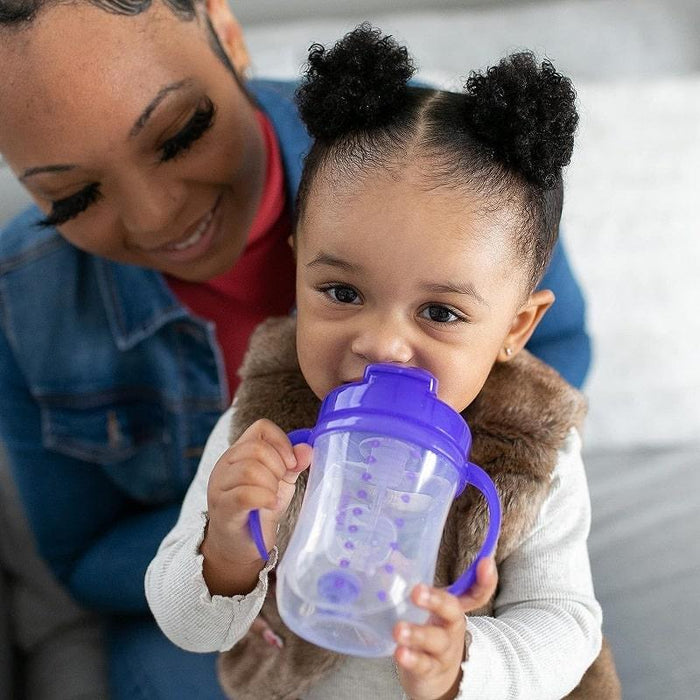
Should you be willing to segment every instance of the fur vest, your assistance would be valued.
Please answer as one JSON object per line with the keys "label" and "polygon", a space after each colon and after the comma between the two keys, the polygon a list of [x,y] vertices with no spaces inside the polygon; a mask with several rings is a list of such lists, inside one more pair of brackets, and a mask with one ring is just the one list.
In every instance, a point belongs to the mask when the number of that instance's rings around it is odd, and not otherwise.
{"label": "fur vest", "polygon": [[[463,412],[474,438],[470,458],[488,472],[495,484],[502,502],[503,518],[496,554],[497,564],[509,555],[532,526],[548,492],[558,453],[571,427],[580,425],[585,414],[585,402],[581,394],[565,382],[555,371],[524,351],[511,361],[495,365],[477,399]],[[267,417],[286,431],[315,425],[320,402],[305,383],[296,360],[294,318],[266,320],[254,333],[240,372],[241,379],[230,435],[231,443],[255,420]],[[250,633],[218,659],[219,678],[225,693],[236,700],[296,700],[344,657],[302,640],[284,625],[277,612],[273,575],[261,615],[284,642],[282,650],[268,644],[258,633]],[[455,579],[473,559],[484,536],[487,519],[485,502],[477,490],[467,488],[451,506],[438,555],[435,584],[443,587]],[[602,652],[569,697],[578,700],[613,700],[620,697],[619,685],[611,655],[605,643]],[[300,476],[292,502],[280,525],[277,546],[282,557],[299,513],[306,482],[306,472]],[[470,614],[490,614],[489,607]]]}

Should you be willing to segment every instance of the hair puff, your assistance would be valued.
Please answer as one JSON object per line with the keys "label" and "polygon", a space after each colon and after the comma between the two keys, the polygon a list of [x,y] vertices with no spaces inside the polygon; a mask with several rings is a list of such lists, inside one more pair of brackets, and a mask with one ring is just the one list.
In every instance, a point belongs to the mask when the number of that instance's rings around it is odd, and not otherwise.
{"label": "hair puff", "polygon": [[395,113],[404,103],[407,97],[407,84],[415,70],[406,48],[401,46],[390,36],[382,36],[381,31],[364,22],[328,50],[316,43],[310,47],[305,76],[295,95],[299,110],[310,134],[315,138],[334,138],[348,133],[367,130],[390,123]]}
{"label": "hair puff", "polygon": [[575,103],[576,94],[570,80],[558,73],[547,59],[539,66],[533,54],[528,51],[507,56],[499,64],[488,69],[485,74],[471,73],[465,86],[467,97],[467,120],[473,132],[493,155],[534,183],[545,189],[556,187],[562,168],[570,162],[578,119]]}

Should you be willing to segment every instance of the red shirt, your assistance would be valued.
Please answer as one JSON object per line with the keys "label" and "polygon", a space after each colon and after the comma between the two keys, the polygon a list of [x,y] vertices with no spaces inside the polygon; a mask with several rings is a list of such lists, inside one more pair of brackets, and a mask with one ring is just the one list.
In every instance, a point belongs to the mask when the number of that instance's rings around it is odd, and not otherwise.
{"label": "red shirt", "polygon": [[273,127],[263,113],[257,113],[267,152],[266,175],[261,202],[249,233],[246,246],[240,258],[228,272],[205,282],[193,283],[166,276],[167,283],[179,300],[195,315],[214,323],[227,374],[230,399],[240,382],[237,373],[253,329],[267,317],[288,314],[293,306],[295,289],[294,259],[287,239],[291,233],[291,216],[286,203],[284,174],[279,147]]}

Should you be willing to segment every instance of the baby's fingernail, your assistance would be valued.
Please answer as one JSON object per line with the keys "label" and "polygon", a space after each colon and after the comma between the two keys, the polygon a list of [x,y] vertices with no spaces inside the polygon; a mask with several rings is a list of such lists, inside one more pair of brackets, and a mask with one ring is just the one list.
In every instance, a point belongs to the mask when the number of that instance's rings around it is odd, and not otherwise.
{"label": "baby's fingernail", "polygon": [[410,630],[408,625],[402,624],[399,630],[399,640],[405,643],[409,641],[410,637]]}
{"label": "baby's fingernail", "polygon": [[418,592],[418,602],[422,604],[427,604],[430,599],[430,592],[425,586],[421,586]]}
{"label": "baby's fingernail", "polygon": [[282,639],[270,629],[264,631],[262,636],[267,643],[271,646],[273,646],[279,649],[283,648],[284,644]]}

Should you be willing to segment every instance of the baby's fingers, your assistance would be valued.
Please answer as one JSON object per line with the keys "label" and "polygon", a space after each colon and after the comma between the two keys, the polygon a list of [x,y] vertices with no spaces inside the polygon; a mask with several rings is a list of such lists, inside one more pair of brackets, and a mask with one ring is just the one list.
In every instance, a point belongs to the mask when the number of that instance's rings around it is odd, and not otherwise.
{"label": "baby's fingers", "polygon": [[414,676],[421,676],[426,678],[442,669],[436,658],[419,650],[402,646],[395,650],[394,657],[397,664]]}
{"label": "baby's fingers", "polygon": [[415,625],[405,622],[398,622],[394,629],[394,638],[400,648],[407,647],[416,652],[426,654],[430,656],[439,657],[447,652],[451,644],[450,636],[444,627],[432,625]]}
{"label": "baby's fingers", "polygon": [[297,467],[297,460],[291,443],[287,435],[281,428],[271,421],[264,419],[260,419],[254,423],[244,432],[236,443],[236,445],[249,446],[255,449],[262,443],[271,446],[278,455],[285,469],[292,470]]}
{"label": "baby's fingers", "polygon": [[310,466],[312,457],[313,448],[308,443],[299,443],[294,446],[293,449],[297,464],[294,470],[296,476]]}
{"label": "baby's fingers", "polygon": [[231,491],[229,497],[232,508],[232,512],[239,514],[239,519],[252,510],[258,510],[263,508],[271,510],[275,509],[278,505],[279,500],[277,494],[269,489],[263,487],[253,486],[243,486]]}
{"label": "baby's fingers", "polygon": [[497,569],[493,557],[486,557],[478,562],[476,570],[476,581],[467,592],[458,598],[462,612],[468,612],[479,609],[487,604],[495,593],[498,581]]}
{"label": "baby's fingers", "polygon": [[430,587],[424,584],[420,584],[415,586],[411,594],[411,598],[416,605],[432,613],[434,619],[441,621],[445,624],[452,624],[464,620],[464,611],[460,603],[459,599],[450,593],[445,589]]}

